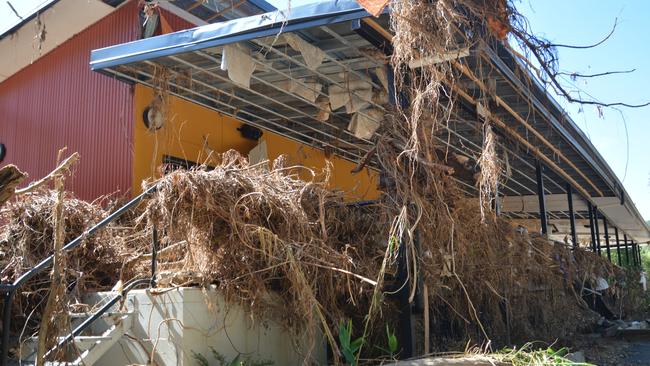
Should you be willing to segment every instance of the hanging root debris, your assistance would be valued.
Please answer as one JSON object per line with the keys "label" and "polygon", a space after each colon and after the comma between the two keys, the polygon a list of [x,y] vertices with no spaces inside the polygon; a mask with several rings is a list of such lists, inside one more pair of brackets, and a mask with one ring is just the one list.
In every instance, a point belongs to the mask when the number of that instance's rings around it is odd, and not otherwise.
{"label": "hanging root debris", "polygon": [[494,132],[490,124],[485,122],[483,129],[483,143],[481,155],[477,162],[480,169],[478,182],[479,192],[479,204],[481,215],[481,220],[484,224],[486,220],[486,215],[492,208],[498,192],[498,187],[502,170],[496,150],[496,144]]}

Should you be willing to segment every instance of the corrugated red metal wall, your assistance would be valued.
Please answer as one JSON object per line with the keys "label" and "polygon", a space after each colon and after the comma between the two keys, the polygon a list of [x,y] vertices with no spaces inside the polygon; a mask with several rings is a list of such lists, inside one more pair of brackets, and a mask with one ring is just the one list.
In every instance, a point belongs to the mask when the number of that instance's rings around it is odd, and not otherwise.
{"label": "corrugated red metal wall", "polygon": [[[91,71],[89,67],[90,50],[133,40],[138,38],[138,24],[137,1],[131,1],[53,50],[0,84],[0,142],[7,146],[7,156],[1,165],[13,163],[30,175],[30,180],[38,179],[47,174],[55,167],[57,151],[64,146],[68,146],[68,153],[79,152],[81,159],[72,178],[67,180],[67,188],[72,190],[81,198],[90,200],[102,195],[118,191],[126,192],[131,188],[133,125],[133,99],[131,86]],[[173,29],[178,30],[193,26],[184,20],[167,13],[166,18]]]}

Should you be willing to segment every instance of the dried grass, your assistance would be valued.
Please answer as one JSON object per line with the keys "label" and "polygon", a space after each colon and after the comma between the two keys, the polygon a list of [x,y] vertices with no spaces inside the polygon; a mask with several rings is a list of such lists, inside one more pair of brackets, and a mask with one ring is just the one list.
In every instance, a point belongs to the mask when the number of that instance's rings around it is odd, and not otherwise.
{"label": "dried grass", "polygon": [[[216,283],[228,301],[243,306],[257,316],[258,320],[270,318],[278,320],[296,333],[312,332],[322,324],[325,330],[336,328],[340,320],[350,316],[345,312],[351,305],[365,303],[373,287],[373,278],[379,267],[385,230],[374,208],[353,208],[344,203],[342,193],[326,190],[324,182],[298,180],[298,174],[305,167],[283,167],[281,159],[275,161],[270,171],[262,164],[252,166],[234,151],[224,154],[221,165],[210,171],[198,169],[190,172],[175,171],[158,182],[159,190],[148,203],[147,216],[151,224],[162,229],[161,244],[163,248],[182,242],[186,246],[160,265],[174,273],[174,281],[197,284]],[[315,178],[317,173],[308,171]]]}
{"label": "dried grass", "polygon": [[[54,232],[53,219],[57,192],[45,189],[40,189],[20,196],[6,203],[0,212],[0,246],[1,250],[0,263],[1,270],[0,277],[2,283],[12,282],[48,256],[52,254],[54,249]],[[119,278],[124,254],[130,252],[128,238],[118,230],[107,229],[85,239],[79,247],[68,254],[66,260],[66,270],[63,275],[67,294],[72,299],[79,299],[84,292],[92,291],[109,290]],[[30,334],[40,325],[40,315],[50,287],[50,274],[46,271],[27,282],[16,295],[12,309],[12,332]],[[109,214],[98,205],[78,200],[71,193],[66,192],[62,209],[64,220],[64,243],[68,243]]]}
{"label": "dried grass", "polygon": [[[383,282],[394,277],[396,240],[389,247],[385,239],[416,235],[407,210],[395,212],[389,198],[386,205],[358,207],[345,204],[342,193],[325,189],[326,173],[308,171],[315,179],[309,183],[296,178],[307,170],[303,167],[284,167],[280,158],[269,171],[264,164],[250,166],[242,157],[230,151],[214,170],[175,171],[159,180],[160,189],[141,210],[89,238],[67,257],[67,293],[72,302],[78,292],[109,289],[117,280],[149,275],[149,231],[154,225],[160,234],[159,283],[163,286],[216,284],[230,303],[244,306],[257,321],[275,320],[285,325],[299,339],[314,339],[316,329],[323,329],[336,348],[333,334],[341,320],[352,318],[358,326],[372,307],[375,321],[368,325],[368,338],[382,343],[386,323],[394,327],[397,314],[390,299],[383,295]],[[444,350],[459,344],[493,341],[501,344],[532,339],[549,340],[568,335],[595,318],[572,288],[578,284],[592,284],[597,276],[618,279],[613,286],[615,304],[629,310],[638,305],[637,285],[620,270],[596,255],[578,250],[574,254],[565,246],[519,232],[505,221],[489,214],[481,225],[480,201],[463,196],[443,170],[434,179],[410,186],[420,199],[419,221],[429,227],[417,231],[418,243],[406,252],[416,265],[409,272],[428,287],[432,327],[431,350]],[[51,252],[53,231],[51,217],[56,193],[42,189],[8,203],[3,212],[3,282],[11,281]],[[108,214],[106,210],[68,195],[64,202],[66,243]],[[17,299],[13,325],[33,330],[39,321],[39,309],[27,324],[26,315],[41,304],[50,280],[46,274],[30,282]],[[411,170],[413,179],[427,179],[433,175]],[[397,217],[392,227],[402,231],[389,232],[392,217]],[[368,348],[365,353],[371,357],[376,350]],[[424,164],[416,167],[430,173]],[[386,150],[390,143],[378,146]]]}

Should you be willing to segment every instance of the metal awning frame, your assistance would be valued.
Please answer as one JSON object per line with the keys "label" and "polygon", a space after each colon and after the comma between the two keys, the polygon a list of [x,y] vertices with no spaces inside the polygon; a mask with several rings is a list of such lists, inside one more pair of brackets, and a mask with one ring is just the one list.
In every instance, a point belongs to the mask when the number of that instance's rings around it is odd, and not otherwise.
{"label": "metal awning frame", "polygon": [[[258,98],[254,101],[227,89],[230,79],[218,74],[216,65],[220,62],[220,54],[209,50],[228,44],[242,42],[258,50],[264,50],[274,57],[263,61],[254,58],[254,62],[282,80],[291,80],[307,88],[295,75],[302,73],[341,87],[343,83],[321,69],[311,70],[297,57],[264,42],[266,37],[275,36],[281,32],[297,32],[305,39],[310,40],[306,30],[318,30],[330,36],[331,43],[338,42],[340,46],[327,49],[324,64],[353,75],[378,88],[376,81],[353,66],[357,61],[338,58],[340,54],[351,50],[361,55],[360,46],[373,46],[368,40],[359,44],[357,37],[348,38],[333,30],[332,26],[345,22],[370,17],[368,13],[357,5],[356,0],[344,0],[335,2],[323,2],[295,8],[289,13],[277,11],[197,28],[93,51],[91,55],[91,69],[132,82],[153,86],[149,81],[153,75],[145,70],[130,68],[131,63],[152,65],[170,60],[210,79],[202,80],[192,78],[192,83],[200,85],[204,89],[198,90],[175,84],[174,95],[213,109],[218,105],[220,113],[242,120],[242,114],[249,117],[246,122],[261,128],[269,128],[281,135],[317,148],[331,147],[338,155],[352,161],[359,161],[371,148],[371,140],[356,138],[346,127],[348,115],[344,112],[331,112],[335,119],[324,123],[318,120],[308,111],[302,110],[303,105],[322,111],[319,105],[277,86],[259,74],[253,74],[251,88],[238,87]],[[624,199],[625,193],[621,184],[601,157],[569,118],[563,115],[556,102],[546,94],[536,78],[530,77],[534,84],[533,92],[526,88],[499,55],[505,51],[498,47],[496,52],[485,45],[480,45],[474,57],[486,59],[503,79],[510,83],[530,101],[530,105],[588,164],[615,194],[620,190]],[[518,178],[505,177],[503,188],[515,195],[534,194],[535,179],[521,169],[535,170],[527,152],[519,153],[507,147],[502,141],[497,141],[498,147],[516,159],[518,165],[512,168]],[[450,125],[443,127],[449,138],[437,137],[438,141],[461,153],[476,156],[480,153],[480,143]],[[565,193],[564,181],[554,173],[544,173],[544,179],[553,186],[543,188],[546,193]],[[282,98],[269,96],[253,89],[254,85],[262,85],[279,93]],[[477,189],[471,184],[456,178],[465,193],[475,197]],[[457,121],[472,129],[476,124],[456,112]],[[557,220],[570,217],[566,211],[550,212],[551,218]],[[198,57],[215,66],[201,67],[188,57]],[[509,212],[508,217],[533,218],[529,213]],[[358,62],[366,62],[374,67],[386,66],[369,57]],[[256,114],[237,105],[249,105],[262,112]],[[207,94],[228,96],[228,102]],[[585,219],[586,213],[577,211],[578,219]],[[593,197],[578,197],[577,199],[590,202]],[[632,212],[640,219],[640,215],[632,203]],[[273,67],[274,62],[284,63],[285,67]],[[285,108],[284,113],[276,112],[273,107]],[[371,101],[374,107],[384,109],[379,104]],[[564,126],[557,117],[558,113],[563,118]],[[462,142],[457,147],[451,140]],[[623,199],[627,207],[631,201]],[[540,101],[540,95],[549,100]],[[233,105],[232,101],[242,102]]]}

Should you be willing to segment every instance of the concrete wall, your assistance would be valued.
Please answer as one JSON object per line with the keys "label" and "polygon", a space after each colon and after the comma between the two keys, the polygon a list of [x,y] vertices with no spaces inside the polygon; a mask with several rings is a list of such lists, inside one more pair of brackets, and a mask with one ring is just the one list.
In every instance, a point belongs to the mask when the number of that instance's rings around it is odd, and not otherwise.
{"label": "concrete wall", "polygon": [[[192,357],[193,352],[203,355],[210,361],[210,365],[218,365],[211,352],[211,347],[230,361],[242,353],[242,358],[249,357],[253,360],[271,360],[276,365],[298,365],[303,363],[305,346],[297,352],[293,344],[293,338],[278,325],[272,322],[263,322],[246,313],[238,306],[226,306],[222,296],[214,289],[206,290],[195,288],[178,288],[155,295],[145,290],[137,290],[129,293],[125,305],[129,311],[134,311],[133,325],[128,333],[132,337],[124,337],[95,364],[100,365],[150,364],[150,357],[153,353],[153,364],[162,366],[173,365],[196,365],[200,364]],[[320,336],[312,353],[313,365],[326,364],[326,350],[324,341]],[[95,302],[108,294],[93,294],[88,301]],[[94,329],[95,334],[99,333],[104,329]]]}

